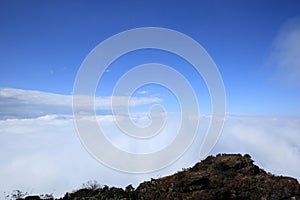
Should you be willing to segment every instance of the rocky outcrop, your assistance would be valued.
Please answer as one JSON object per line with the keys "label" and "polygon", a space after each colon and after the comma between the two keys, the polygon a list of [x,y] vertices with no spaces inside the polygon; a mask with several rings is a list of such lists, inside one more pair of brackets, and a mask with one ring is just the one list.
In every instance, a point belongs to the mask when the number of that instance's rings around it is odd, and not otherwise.
{"label": "rocky outcrop", "polygon": [[222,155],[217,155],[216,157],[210,156],[193,167],[163,178],[142,183],[136,190],[136,198],[139,199],[254,199],[300,199],[300,186],[297,180],[289,177],[275,176],[268,173],[253,164],[253,161],[249,155],[245,155],[243,156],[238,154],[229,155],[224,154]]}
{"label": "rocky outcrop", "polygon": [[176,199],[180,200],[185,199],[195,199],[199,200],[214,199],[235,199],[239,200],[243,199],[264,200],[270,199],[271,200],[288,199],[295,200],[300,199],[300,186],[297,180],[293,178],[273,175],[264,171],[254,164],[253,161],[249,155],[231,154],[220,154],[216,156],[210,156],[189,169],[185,169],[173,175],[157,179],[154,179],[141,183],[135,190],[131,185],[126,187],[125,190],[118,188],[110,188],[107,186],[100,188],[84,188],[71,193],[67,193],[61,200],[86,199],[92,200],[99,199],[128,199],[135,200]]}

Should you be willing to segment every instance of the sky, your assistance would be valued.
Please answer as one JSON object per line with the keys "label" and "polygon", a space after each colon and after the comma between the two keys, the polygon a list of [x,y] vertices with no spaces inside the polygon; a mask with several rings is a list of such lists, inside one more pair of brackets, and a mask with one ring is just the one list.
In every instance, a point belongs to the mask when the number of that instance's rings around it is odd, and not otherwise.
{"label": "sky", "polygon": [[[197,98],[201,115],[199,130],[192,145],[181,158],[171,165],[159,171],[143,174],[128,174],[113,170],[97,161],[88,153],[77,134],[72,111],[72,95],[74,91],[74,84],[80,68],[91,51],[102,42],[118,33],[132,29],[146,27],[158,27],[171,29],[183,33],[200,44],[210,56],[216,65],[224,85],[226,96],[226,117],[222,133],[211,154],[223,152],[238,152],[251,154],[258,165],[273,173],[292,176],[300,180],[300,172],[297,168],[300,164],[300,70],[300,1],[236,1],[232,0],[222,1],[116,1],[11,1],[1,0],[0,5],[0,180],[1,195],[16,189],[34,193],[53,193],[60,196],[90,180],[96,180],[102,184],[113,185],[123,187],[131,183],[136,186],[141,181],[173,173],[182,168],[192,166],[198,159],[198,152],[209,124],[210,114],[212,108],[209,91],[204,80],[187,61],[172,53],[155,49],[146,49],[134,51],[120,57],[107,67],[95,91],[97,120],[103,124],[108,140],[124,150],[135,152],[151,152],[165,147],[173,136],[179,122],[177,115],[181,108],[176,95],[166,87],[155,84],[148,84],[134,90],[129,107],[132,120],[143,127],[151,123],[147,114],[152,106],[160,103],[169,115],[161,135],[148,141],[126,140],[113,125],[115,119],[109,104],[114,98],[118,108],[128,105],[123,96],[113,96],[113,90],[119,79],[135,66],[147,63],[158,63],[170,66],[186,78],[192,86]],[[116,117],[125,116],[123,112]]]}

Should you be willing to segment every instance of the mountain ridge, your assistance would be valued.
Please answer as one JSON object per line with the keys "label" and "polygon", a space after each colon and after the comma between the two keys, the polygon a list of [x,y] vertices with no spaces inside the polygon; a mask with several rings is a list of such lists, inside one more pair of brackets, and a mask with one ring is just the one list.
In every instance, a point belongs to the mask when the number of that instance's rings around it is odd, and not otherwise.
{"label": "mountain ridge", "polygon": [[[178,172],[172,175],[143,182],[135,189],[129,184],[125,189],[105,186],[101,187],[92,184],[86,187],[70,193],[66,193],[63,197],[56,200],[70,200],[81,199],[85,200],[108,199],[138,200],[159,199],[201,199],[205,200],[212,199],[259,199],[263,200],[272,199],[283,199],[300,200],[300,183],[294,178],[282,176],[276,176],[258,167],[248,154],[243,155],[239,154],[219,154],[215,156],[209,156],[205,159],[191,167]],[[39,196],[28,196],[20,199],[28,200],[53,199],[53,197],[43,198]]]}

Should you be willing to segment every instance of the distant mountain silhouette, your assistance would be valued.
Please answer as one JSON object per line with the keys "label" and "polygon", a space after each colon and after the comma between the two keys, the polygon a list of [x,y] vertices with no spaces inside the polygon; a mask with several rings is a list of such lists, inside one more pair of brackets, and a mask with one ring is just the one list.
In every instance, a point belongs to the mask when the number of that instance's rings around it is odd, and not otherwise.
{"label": "distant mountain silhouette", "polygon": [[[265,200],[270,199],[274,200],[281,199],[287,199],[296,200],[300,199],[300,186],[297,180],[293,178],[273,175],[264,171],[264,170],[253,164],[253,161],[249,155],[231,154],[220,154],[216,156],[210,156],[189,169],[185,169],[172,175],[157,179],[153,179],[142,183],[135,189],[130,185],[124,189],[105,186],[100,188],[95,184],[86,185],[86,187],[71,193],[67,193],[59,200],[71,200],[80,199],[85,200],[108,199],[152,200],[157,199],[176,199],[180,200],[185,199],[236,199]],[[44,198],[37,196],[29,196],[23,199],[29,200],[52,199],[52,197],[48,198]]]}

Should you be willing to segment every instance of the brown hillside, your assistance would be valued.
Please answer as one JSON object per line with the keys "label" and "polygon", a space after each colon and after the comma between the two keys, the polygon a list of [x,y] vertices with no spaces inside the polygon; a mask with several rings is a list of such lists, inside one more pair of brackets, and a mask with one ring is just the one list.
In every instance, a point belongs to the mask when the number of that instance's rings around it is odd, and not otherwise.
{"label": "brown hillside", "polygon": [[249,155],[242,156],[238,154],[229,155],[223,154],[215,157],[211,156],[189,169],[184,170],[173,175],[169,176],[163,178],[142,183],[136,190],[136,195],[137,199],[254,199],[300,199],[300,186],[296,179],[292,178],[272,175],[259,168],[258,166],[254,165]]}
{"label": "brown hillside", "polygon": [[[253,164],[253,161],[249,155],[231,154],[221,154],[223,155],[210,156],[190,168],[179,172],[173,175],[157,179],[153,179],[142,183],[135,189],[130,185],[124,190],[120,188],[109,188],[108,186],[100,187],[89,187],[78,190],[72,193],[68,193],[61,199],[66,200],[84,199],[88,200],[105,199],[129,199],[133,200],[176,199],[180,200],[185,199],[235,199],[239,200],[243,199],[258,200],[279,200],[283,199],[300,200],[300,186],[297,180],[293,178],[273,175],[264,171],[257,166]],[[26,197],[26,200],[42,198],[36,197]]]}

